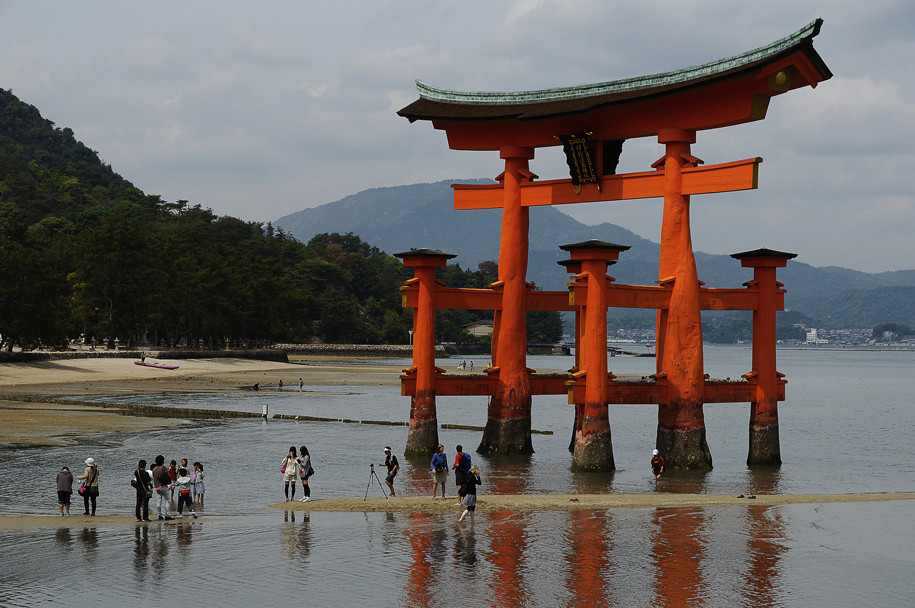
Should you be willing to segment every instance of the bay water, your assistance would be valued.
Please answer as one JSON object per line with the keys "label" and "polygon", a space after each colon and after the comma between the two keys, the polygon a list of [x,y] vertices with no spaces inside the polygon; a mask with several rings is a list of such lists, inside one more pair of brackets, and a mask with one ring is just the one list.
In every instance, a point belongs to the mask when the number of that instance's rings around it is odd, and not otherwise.
{"label": "bay water", "polygon": [[[55,447],[0,446],[0,515],[48,515],[47,528],[0,531],[0,606],[119,605],[139,599],[224,606],[290,602],[393,606],[497,605],[502,606],[912,606],[915,595],[915,505],[910,501],[668,508],[644,508],[562,512],[478,511],[474,523],[456,521],[460,509],[444,514],[298,512],[266,507],[284,500],[280,463],[290,445],[308,445],[316,472],[311,481],[313,498],[383,496],[369,469],[383,461],[382,447],[390,444],[401,461],[398,494],[431,495],[428,458],[412,461],[402,457],[407,427],[359,423],[408,420],[409,401],[396,386],[365,386],[349,382],[344,386],[235,392],[161,393],[127,390],[98,400],[201,408],[305,415],[348,420],[339,422],[244,419],[188,420],[171,429],[89,435]],[[777,367],[787,377],[787,400],[778,407],[783,465],[774,471],[747,468],[749,404],[706,404],[707,435],[715,466],[709,473],[671,473],[656,487],[648,467],[658,419],[655,405],[612,406],[610,414],[616,471],[610,474],[575,474],[569,470],[572,409],[563,396],[534,398],[532,417],[533,435],[534,455],[521,458],[488,457],[475,453],[480,431],[440,429],[439,437],[451,459],[461,443],[482,469],[482,494],[646,493],[797,494],[915,491],[915,418],[911,411],[915,351],[779,350]],[[67,525],[57,513],[54,477],[63,464],[77,472],[88,455],[100,462],[99,514],[132,514],[134,498],[128,481],[138,459],[156,456],[204,462],[207,494],[200,519],[141,525]],[[736,378],[750,369],[750,348],[706,346],[704,367],[713,378]],[[486,425],[486,398],[438,398],[439,424]],[[610,357],[610,370],[619,375],[646,375],[655,371],[653,358]],[[541,371],[571,367],[571,357],[529,357],[528,366]],[[438,366],[453,370],[461,359],[441,359]],[[261,385],[275,384],[278,378],[264,376]],[[473,357],[476,367],[485,367],[486,359]],[[77,497],[72,511],[83,510]]]}

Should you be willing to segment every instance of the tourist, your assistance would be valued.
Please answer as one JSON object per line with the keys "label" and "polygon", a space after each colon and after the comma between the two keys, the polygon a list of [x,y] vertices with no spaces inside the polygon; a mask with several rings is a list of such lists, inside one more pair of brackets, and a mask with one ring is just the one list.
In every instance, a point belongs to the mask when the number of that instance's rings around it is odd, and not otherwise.
{"label": "tourist", "polygon": [[177,472],[178,475],[174,484],[174,488],[178,490],[178,518],[184,518],[183,509],[186,505],[193,518],[197,518],[194,508],[191,494],[192,488],[192,480],[186,468],[179,468]]}
{"label": "tourist", "polygon": [[299,380],[299,392],[303,392],[303,387],[304,385],[303,378],[300,377]]}
{"label": "tourist", "polygon": [[205,488],[203,479],[204,479],[203,465],[199,462],[194,462],[193,484],[194,500],[198,507],[203,507],[204,499],[204,494]]}
{"label": "tourist", "polygon": [[314,472],[312,467],[310,455],[306,446],[302,445],[300,449],[298,461],[299,469],[299,475],[302,483],[303,491],[303,495],[302,502],[307,502],[311,500],[310,493],[310,488],[308,480]]}
{"label": "tourist", "polygon": [[64,466],[58,473],[56,478],[59,507],[61,516],[69,516],[72,492],[73,476],[68,467]]}
{"label": "tourist", "polygon": [[439,484],[441,488],[442,499],[445,499],[445,486],[448,474],[447,457],[444,452],[444,446],[439,444],[436,452],[432,457],[430,464],[433,478],[433,491],[432,498],[435,499]]}
{"label": "tourist", "polygon": [[[297,460],[297,454],[295,446],[291,446],[287,454],[282,461],[281,471],[284,476],[284,492],[287,502],[294,499],[296,488],[296,476],[298,463]],[[291,484],[291,500],[290,497],[290,482]]]}
{"label": "tourist", "polygon": [[278,390],[282,390],[283,388],[283,382],[281,378],[278,382]]}
{"label": "tourist", "polygon": [[174,500],[174,484],[177,478],[177,463],[175,460],[171,460],[168,470],[169,480],[170,496],[171,500]]}
{"label": "tourist", "polygon": [[135,514],[137,522],[149,521],[149,501],[152,495],[153,485],[151,476],[147,468],[147,462],[144,458],[138,461],[138,466],[134,473],[133,485],[136,491],[136,499]]}
{"label": "tourist", "polygon": [[159,520],[171,520],[170,511],[170,493],[169,488],[171,481],[168,470],[164,465],[164,458],[161,454],[155,458],[155,466],[152,471],[153,483],[157,496],[157,512]]}
{"label": "tourist", "polygon": [[662,456],[659,455],[659,451],[655,448],[653,451],[653,456],[651,460],[651,466],[654,477],[656,482],[660,480],[661,476],[664,472],[665,462]]}
{"label": "tourist", "polygon": [[399,469],[399,464],[396,457],[391,452],[391,448],[387,445],[384,449],[384,451],[386,458],[384,463],[380,463],[380,466],[386,466],[388,473],[385,479],[385,482],[388,486],[392,497],[396,496],[393,483]]}
{"label": "tourist", "polygon": [[[462,444],[456,445],[456,455],[454,464],[451,468],[455,471],[455,480],[457,489],[460,490],[460,488],[464,483],[465,478],[470,469],[471,463],[471,457],[463,452]],[[454,505],[457,506],[461,504],[460,501]]]}
{"label": "tourist", "polygon": [[463,496],[459,504],[465,506],[465,509],[459,517],[458,521],[462,521],[467,514],[470,513],[471,523],[474,523],[474,516],[477,499],[477,493],[476,486],[481,485],[481,480],[479,476],[480,470],[476,465],[472,465],[466,476],[464,484],[459,492],[459,496]]}
{"label": "tourist", "polygon": [[[96,511],[96,500],[99,493],[98,481],[99,473],[97,463],[90,457],[85,460],[86,468],[83,476],[77,476],[77,480],[82,480],[82,485],[86,489],[81,492],[83,496],[85,510],[84,515],[89,515],[94,516]],[[91,502],[91,513],[90,510],[90,500]]]}

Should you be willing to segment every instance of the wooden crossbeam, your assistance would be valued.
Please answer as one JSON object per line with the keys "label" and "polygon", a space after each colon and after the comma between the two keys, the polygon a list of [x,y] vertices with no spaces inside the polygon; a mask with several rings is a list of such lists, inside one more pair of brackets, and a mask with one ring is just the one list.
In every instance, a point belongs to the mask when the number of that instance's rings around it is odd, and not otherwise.
{"label": "wooden crossbeam", "polygon": [[[608,308],[668,309],[671,290],[669,286],[650,286],[611,284],[608,288]],[[502,310],[501,290],[438,287],[435,292],[435,307],[441,309],[476,310]],[[753,310],[757,308],[758,290],[752,286],[741,288],[700,288],[700,310]],[[571,300],[569,291],[556,291],[534,290],[527,293],[527,309],[549,311],[576,311],[575,302],[587,302],[587,285],[574,285],[572,289]],[[414,285],[402,286],[402,307],[415,308],[418,303],[418,287]],[[780,290],[776,295],[776,310],[784,310],[784,290]]]}
{"label": "wooden crossbeam", "polygon": [[[521,206],[535,206],[663,197],[665,177],[664,170],[654,171],[606,176],[599,179],[599,188],[594,184],[583,184],[578,195],[570,179],[537,181],[523,184],[521,188]],[[758,188],[758,166],[763,160],[757,157],[734,162],[700,167],[688,167],[683,169],[683,193],[689,195],[727,192],[754,189]],[[501,208],[503,197],[501,184],[489,185],[476,185],[454,184],[454,208],[459,210],[474,209]]]}

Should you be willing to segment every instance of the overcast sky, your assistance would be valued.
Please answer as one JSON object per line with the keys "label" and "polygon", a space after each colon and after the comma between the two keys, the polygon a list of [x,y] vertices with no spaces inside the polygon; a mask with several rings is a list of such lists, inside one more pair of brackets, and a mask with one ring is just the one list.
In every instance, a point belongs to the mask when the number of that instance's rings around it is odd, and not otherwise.
{"label": "overcast sky", "polygon": [[[765,2],[640,0],[488,0],[238,1],[76,2],[70,0],[0,1],[0,83],[61,127],[66,127],[142,191],[173,201],[184,198],[221,214],[265,222],[373,187],[497,175],[503,170],[497,153],[449,151],[444,134],[426,122],[410,123],[395,112],[417,98],[415,78],[440,87],[467,90],[523,90],[602,82],[696,65],[753,49],[792,33],[819,16],[826,22],[813,44],[835,76],[829,81],[774,98],[765,121],[700,134],[692,152],[709,164],[762,156],[758,191],[692,197],[694,249],[724,254],[764,247],[799,253],[799,260],[817,266],[835,265],[873,272],[915,267],[915,0],[769,0]],[[651,199],[559,207],[585,223],[613,222],[658,242],[662,201]],[[654,139],[627,141],[618,171],[643,171],[664,152]],[[568,177],[557,148],[539,152],[530,168],[544,179]]]}

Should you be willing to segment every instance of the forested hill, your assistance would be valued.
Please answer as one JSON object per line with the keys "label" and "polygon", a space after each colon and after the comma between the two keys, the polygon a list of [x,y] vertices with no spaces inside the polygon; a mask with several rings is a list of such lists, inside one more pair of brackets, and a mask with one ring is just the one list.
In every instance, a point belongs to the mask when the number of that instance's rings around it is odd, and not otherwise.
{"label": "forested hill", "polygon": [[352,235],[318,235],[305,245],[266,225],[215,214],[185,201],[165,203],[156,195],[146,195],[99,160],[98,155],[76,139],[72,131],[43,118],[37,109],[0,89],[0,344],[6,347],[60,346],[73,339],[119,341],[124,346],[156,344],[220,347],[268,341],[312,341],[372,343],[406,343],[410,314],[401,309],[398,288],[410,274],[394,259]]}
{"label": "forested hill", "polygon": [[71,128],[57,128],[53,122],[42,117],[37,108],[18,99],[12,92],[0,88],[0,201],[18,201],[22,220],[28,223],[36,223],[49,214],[73,220],[90,206],[108,204],[120,197],[135,197],[141,194],[132,184],[113,171],[110,166],[102,163],[95,152],[76,139]]}

